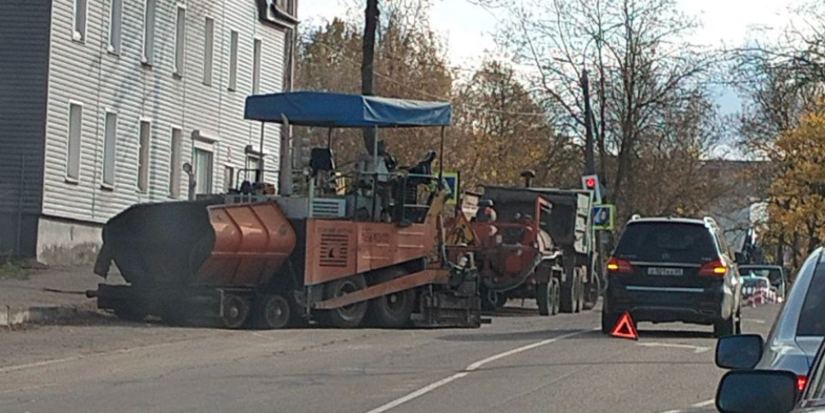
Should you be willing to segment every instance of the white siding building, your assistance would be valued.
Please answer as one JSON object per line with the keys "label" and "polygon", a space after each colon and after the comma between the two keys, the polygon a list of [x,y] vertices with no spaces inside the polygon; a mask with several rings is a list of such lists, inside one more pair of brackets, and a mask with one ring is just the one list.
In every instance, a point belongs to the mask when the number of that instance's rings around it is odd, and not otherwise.
{"label": "white siding building", "polygon": [[[294,36],[296,0],[31,0],[0,2],[0,59],[0,156],[0,193],[7,193],[0,204],[0,255],[7,251],[49,262],[85,261],[93,257],[100,242],[100,226],[110,218],[134,203],[187,200],[189,179],[182,165],[193,165],[197,193],[219,193],[234,184],[240,170],[256,168],[261,138],[261,124],[243,120],[245,98],[250,94],[279,92],[289,86],[291,40]],[[280,135],[277,126],[267,126],[264,141],[267,170],[277,169]]]}

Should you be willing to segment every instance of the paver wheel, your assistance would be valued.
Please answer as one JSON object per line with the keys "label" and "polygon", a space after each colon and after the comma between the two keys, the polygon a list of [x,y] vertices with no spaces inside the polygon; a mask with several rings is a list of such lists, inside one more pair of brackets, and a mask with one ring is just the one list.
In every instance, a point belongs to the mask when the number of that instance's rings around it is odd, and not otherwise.
{"label": "paver wheel", "polygon": [[236,294],[225,294],[222,303],[222,310],[220,316],[221,321],[224,327],[232,329],[237,329],[242,327],[246,322],[250,312],[250,304],[247,298],[241,296]]}
{"label": "paver wheel", "polygon": [[[408,325],[415,307],[415,289],[408,289],[403,291],[378,297],[369,301],[368,318],[371,325],[387,328],[398,328]],[[382,271],[372,277],[372,285],[392,280],[409,274],[402,268],[398,267]]]}
{"label": "paver wheel", "polygon": [[279,294],[262,296],[259,302],[260,306],[260,323],[264,328],[277,329],[283,328],[289,325],[292,314],[290,303],[286,298]]}
{"label": "paver wheel", "polygon": [[[365,301],[330,310],[324,310],[319,312],[318,317],[320,322],[324,325],[337,328],[351,328],[358,327],[364,319],[367,309],[368,303]],[[345,295],[366,288],[366,281],[362,274],[350,277],[340,279],[327,283],[324,290],[324,298],[328,299]]]}

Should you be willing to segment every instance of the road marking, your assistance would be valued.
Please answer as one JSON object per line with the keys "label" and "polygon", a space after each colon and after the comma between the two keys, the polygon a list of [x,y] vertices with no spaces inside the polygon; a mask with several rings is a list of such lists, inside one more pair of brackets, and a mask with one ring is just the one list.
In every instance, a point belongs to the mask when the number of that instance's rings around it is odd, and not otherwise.
{"label": "road marking", "polygon": [[680,413],[683,411],[679,410],[667,410],[669,411],[660,412],[663,413]]}
{"label": "road marking", "polygon": [[476,371],[486,364],[520,353],[527,351],[565,339],[584,334],[592,331],[599,330],[599,327],[591,330],[583,330],[572,333],[565,334],[554,338],[541,341],[527,345],[494,355],[473,363],[468,366],[462,371],[424,387],[416,391],[371,410],[365,413],[382,413],[392,409],[430,392],[449,383],[467,376],[472,372]]}
{"label": "road marking", "polygon": [[15,371],[47,366],[51,365],[64,363],[72,361],[88,359],[110,355],[119,354],[124,354],[140,350],[164,347],[179,343],[181,341],[176,341],[172,342],[162,343],[157,344],[121,349],[104,352],[81,355],[58,359],[47,360],[25,364],[9,366],[0,368],[0,373],[5,373]]}
{"label": "road marking", "polygon": [[672,348],[687,349],[694,350],[694,353],[698,354],[706,352],[710,350],[710,347],[697,346],[682,344],[665,343],[653,342],[644,342],[642,343],[637,343],[637,345],[647,347],[659,347]]}
{"label": "road marking", "polygon": [[715,403],[715,399],[711,399],[698,403],[694,404],[690,407],[697,408],[701,408],[709,406]]}
{"label": "road marking", "polygon": [[757,319],[753,319],[743,318],[744,323],[745,322],[759,324],[766,324],[766,322],[765,320]]}

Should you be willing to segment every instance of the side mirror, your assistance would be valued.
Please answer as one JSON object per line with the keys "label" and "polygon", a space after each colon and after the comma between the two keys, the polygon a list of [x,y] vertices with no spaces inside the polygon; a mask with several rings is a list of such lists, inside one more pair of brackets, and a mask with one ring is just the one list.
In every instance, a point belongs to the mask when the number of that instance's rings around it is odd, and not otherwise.
{"label": "side mirror", "polygon": [[757,364],[761,358],[763,347],[763,338],[759,335],[747,334],[749,335],[734,335],[721,338],[717,342],[715,359],[717,366],[726,369],[740,370],[744,369],[746,370],[753,369]]}
{"label": "side mirror", "polygon": [[751,371],[732,371],[725,374],[718,387],[716,398],[716,408],[723,413],[788,413],[793,410],[798,396],[797,377],[793,372],[768,370],[753,370]]}

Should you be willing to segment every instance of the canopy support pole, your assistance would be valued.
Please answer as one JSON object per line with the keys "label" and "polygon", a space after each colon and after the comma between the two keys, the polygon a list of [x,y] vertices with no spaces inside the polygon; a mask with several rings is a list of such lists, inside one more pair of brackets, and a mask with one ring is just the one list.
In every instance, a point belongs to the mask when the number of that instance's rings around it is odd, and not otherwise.
{"label": "canopy support pole", "polygon": [[373,163],[374,171],[372,183],[372,220],[377,221],[376,217],[377,201],[378,193],[377,195],[378,181],[378,128],[379,127],[375,126],[373,136]]}
{"label": "canopy support pole", "polygon": [[256,172],[256,183],[261,184],[264,182],[264,165],[265,161],[264,152],[265,128],[266,122],[261,122],[260,142],[259,147],[260,157],[259,164],[259,168]]}
{"label": "canopy support pole", "polygon": [[292,167],[290,147],[290,128],[289,121],[286,115],[281,114],[282,124],[283,129],[281,135],[282,137],[280,147],[279,183],[279,193],[283,196],[289,196],[292,192]]}
{"label": "canopy support pole", "polygon": [[443,179],[444,159],[445,161],[444,148],[445,141],[446,127],[445,126],[441,126],[440,148],[439,159],[439,173],[438,177],[439,183],[438,182],[439,188]]}

